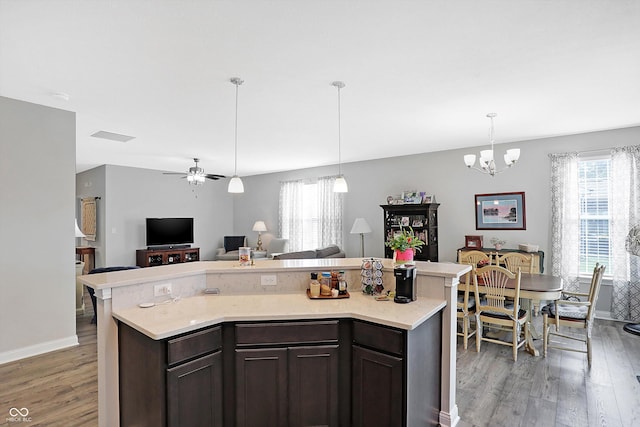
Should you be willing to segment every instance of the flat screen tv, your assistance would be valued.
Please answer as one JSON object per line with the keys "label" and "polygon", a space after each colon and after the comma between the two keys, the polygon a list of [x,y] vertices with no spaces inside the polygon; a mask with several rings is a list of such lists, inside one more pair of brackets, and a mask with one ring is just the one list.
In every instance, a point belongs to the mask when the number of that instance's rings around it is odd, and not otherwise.
{"label": "flat screen tv", "polygon": [[193,222],[193,218],[146,218],[146,243],[148,247],[155,246],[171,246],[189,244],[194,242]]}

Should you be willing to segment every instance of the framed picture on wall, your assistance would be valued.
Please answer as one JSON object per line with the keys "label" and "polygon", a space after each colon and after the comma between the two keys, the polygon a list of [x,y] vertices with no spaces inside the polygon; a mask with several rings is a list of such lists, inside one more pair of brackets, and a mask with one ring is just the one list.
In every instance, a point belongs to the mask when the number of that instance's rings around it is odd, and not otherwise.
{"label": "framed picture on wall", "polygon": [[526,224],[525,197],[525,192],[514,192],[512,193],[476,194],[475,199],[476,230],[526,230]]}

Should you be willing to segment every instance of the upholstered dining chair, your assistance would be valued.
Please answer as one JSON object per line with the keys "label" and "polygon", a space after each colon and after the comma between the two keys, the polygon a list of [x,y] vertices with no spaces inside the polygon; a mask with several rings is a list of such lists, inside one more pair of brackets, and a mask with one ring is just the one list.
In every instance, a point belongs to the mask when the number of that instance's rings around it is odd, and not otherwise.
{"label": "upholstered dining chair", "polygon": [[[476,299],[476,351],[480,351],[482,341],[503,345],[512,346],[513,361],[517,361],[518,349],[524,345],[528,338],[529,332],[527,324],[527,311],[519,307],[519,301],[521,274],[519,269],[515,274],[500,266],[491,265],[477,269],[477,275],[473,275]],[[511,333],[511,342],[489,337],[483,335],[483,328],[487,325],[491,325],[492,329]],[[477,291],[478,282],[482,282],[484,290],[482,299]],[[513,300],[507,298],[506,293],[514,293]],[[524,339],[520,339],[521,331],[524,325]],[[510,280],[513,282],[508,291],[506,286]]]}
{"label": "upholstered dining chair", "polygon": [[458,288],[457,303],[457,319],[461,320],[461,331],[456,333],[457,335],[463,337],[463,348],[466,350],[468,346],[468,340],[476,333],[476,329],[471,329],[471,324],[470,319],[475,313],[476,300],[474,296],[469,297],[474,291],[473,284],[475,280],[471,277],[476,275],[475,266],[472,266],[472,270],[468,272],[465,276],[464,282],[460,283]]}
{"label": "upholstered dining chair", "polygon": [[[543,353],[546,358],[548,348],[552,348],[571,351],[586,353],[589,367],[591,366],[592,358],[591,332],[596,308],[595,308],[605,267],[597,263],[594,269],[588,293],[584,293],[563,291],[563,298],[550,303],[542,309],[543,317]],[[585,332],[584,336],[569,335],[560,332],[560,326],[565,327],[583,329]],[[551,336],[566,340],[583,342],[587,349],[565,346],[566,341],[550,341]]]}
{"label": "upholstered dining chair", "polygon": [[533,257],[530,255],[526,255],[521,253],[515,252],[509,252],[502,255],[496,255],[496,265],[502,265],[514,274],[518,268],[524,273],[533,273]]}

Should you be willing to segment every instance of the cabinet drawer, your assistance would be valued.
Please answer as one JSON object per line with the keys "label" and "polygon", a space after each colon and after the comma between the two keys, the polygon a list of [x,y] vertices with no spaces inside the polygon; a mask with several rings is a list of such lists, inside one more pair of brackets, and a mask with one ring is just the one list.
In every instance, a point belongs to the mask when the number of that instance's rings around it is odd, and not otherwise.
{"label": "cabinet drawer", "polygon": [[353,321],[353,338],[354,342],[365,346],[393,354],[404,355],[404,334],[402,331],[358,321]]}
{"label": "cabinet drawer", "polygon": [[221,328],[218,326],[213,328],[207,329],[189,334],[184,336],[169,340],[167,343],[167,361],[168,365],[173,365],[182,361],[190,359],[216,350],[222,347],[222,339]]}
{"label": "cabinet drawer", "polygon": [[303,344],[326,342],[337,342],[339,337],[338,326],[339,320],[333,321],[292,322],[280,323],[267,323],[237,324],[235,328],[236,341],[236,345],[240,346],[257,345],[280,345]]}

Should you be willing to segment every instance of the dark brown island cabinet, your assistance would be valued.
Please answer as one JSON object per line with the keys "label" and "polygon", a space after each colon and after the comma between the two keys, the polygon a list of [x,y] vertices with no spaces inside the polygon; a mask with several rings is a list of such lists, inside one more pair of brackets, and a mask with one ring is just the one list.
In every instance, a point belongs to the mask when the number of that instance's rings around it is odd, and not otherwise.
{"label": "dark brown island cabinet", "polygon": [[340,319],[258,322],[229,322],[162,340],[154,340],[123,323],[119,323],[120,414],[121,426],[373,426],[438,426],[440,402],[442,310],[417,327],[409,331],[353,319]]}

